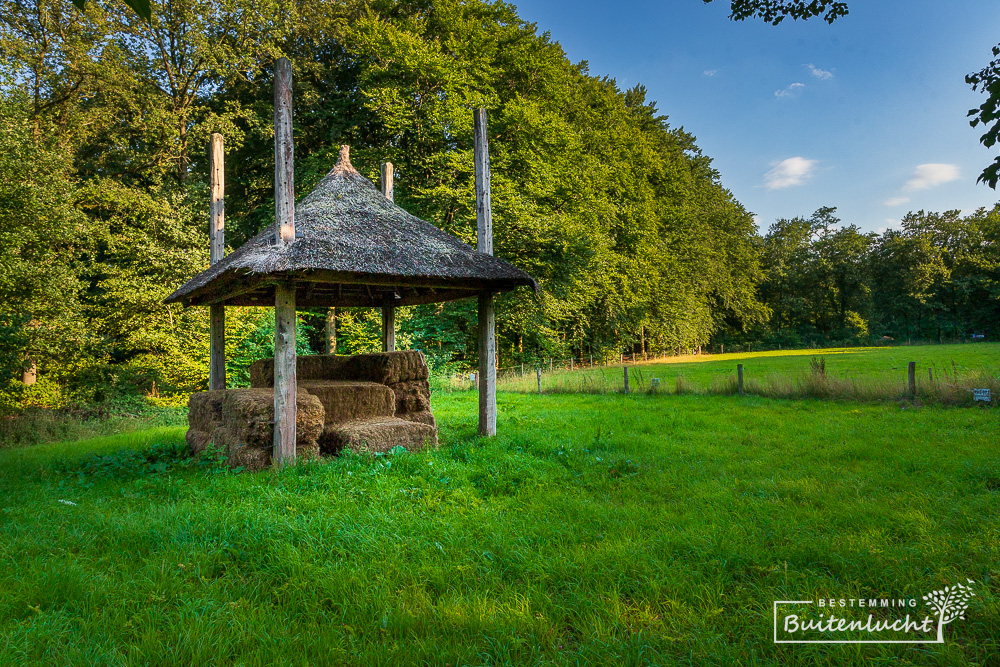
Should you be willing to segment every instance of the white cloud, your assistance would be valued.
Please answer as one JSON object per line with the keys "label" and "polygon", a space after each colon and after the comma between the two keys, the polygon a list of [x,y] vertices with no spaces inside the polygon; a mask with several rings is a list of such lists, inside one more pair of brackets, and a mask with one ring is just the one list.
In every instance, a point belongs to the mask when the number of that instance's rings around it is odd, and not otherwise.
{"label": "white cloud", "polygon": [[806,65],[812,75],[813,76],[819,79],[824,80],[832,79],[834,75],[832,71],[825,70],[818,68],[811,64]]}
{"label": "white cloud", "polygon": [[703,72],[704,76],[711,77],[715,76],[719,71],[718,69],[710,69]]}
{"label": "white cloud", "polygon": [[791,157],[776,163],[774,167],[764,175],[765,185],[768,189],[781,189],[793,186],[801,185],[812,176],[813,170],[818,161],[801,157]]}
{"label": "white cloud", "polygon": [[906,196],[894,196],[884,201],[884,205],[891,207],[902,205],[907,203],[910,201],[910,197]]}
{"label": "white cloud", "polygon": [[903,191],[916,191],[928,189],[948,182],[956,180],[960,177],[958,166],[953,164],[930,163],[917,166],[913,175],[903,187]]}
{"label": "white cloud", "polygon": [[878,234],[882,234],[891,229],[900,229],[901,227],[900,221],[892,218],[885,218],[886,226],[879,227],[876,231]]}
{"label": "white cloud", "polygon": [[762,219],[760,215],[755,214],[753,215],[752,216],[752,220],[755,226],[759,229],[761,225],[762,221]]}
{"label": "white cloud", "polygon": [[794,96],[798,92],[805,87],[805,84],[797,82],[790,84],[787,88],[780,90],[774,92],[775,96],[779,98],[786,98]]}

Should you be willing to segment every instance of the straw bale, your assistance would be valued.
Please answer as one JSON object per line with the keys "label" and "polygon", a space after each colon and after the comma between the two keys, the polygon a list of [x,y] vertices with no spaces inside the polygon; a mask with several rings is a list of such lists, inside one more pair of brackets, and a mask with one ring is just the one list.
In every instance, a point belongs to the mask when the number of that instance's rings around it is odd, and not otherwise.
{"label": "straw bale", "polygon": [[425,411],[400,413],[395,416],[405,420],[424,424],[428,425],[436,429],[436,422],[431,410]]}
{"label": "straw bale", "polygon": [[396,400],[395,409],[397,416],[401,416],[406,413],[430,411],[430,389],[428,380],[410,380],[394,383],[388,386],[394,392]]}
{"label": "straw bale", "polygon": [[305,381],[299,385],[318,398],[324,407],[326,424],[383,416],[392,416],[395,410],[395,399],[393,391],[387,385],[371,382],[331,381]]}
{"label": "straw bale", "polygon": [[333,424],[326,427],[320,441],[320,447],[323,452],[335,454],[346,448],[359,453],[364,452],[374,453],[387,452],[399,445],[410,451],[419,451],[425,447],[437,447],[437,432],[434,427],[393,417],[381,417],[372,419]]}

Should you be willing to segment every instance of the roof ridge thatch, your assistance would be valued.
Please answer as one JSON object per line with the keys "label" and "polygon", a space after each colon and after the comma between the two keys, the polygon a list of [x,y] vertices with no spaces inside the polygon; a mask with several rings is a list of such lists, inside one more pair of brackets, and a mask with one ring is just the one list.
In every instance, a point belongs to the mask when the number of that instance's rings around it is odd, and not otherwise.
{"label": "roof ridge thatch", "polygon": [[[419,285],[431,291],[413,304],[454,299],[461,289],[467,296],[477,290],[505,291],[521,284],[539,289],[532,277],[502,259],[479,252],[456,237],[410,214],[382,195],[372,182],[357,171],[350,162],[349,147],[342,146],[336,166],[295,207],[296,240],[291,244],[274,245],[275,227],[273,223],[220,261],[192,278],[167,298],[166,302],[206,303],[212,301],[226,301],[233,291],[232,284],[243,285],[255,278],[292,276],[313,278],[321,283],[392,286]],[[436,289],[455,291],[432,298]]]}

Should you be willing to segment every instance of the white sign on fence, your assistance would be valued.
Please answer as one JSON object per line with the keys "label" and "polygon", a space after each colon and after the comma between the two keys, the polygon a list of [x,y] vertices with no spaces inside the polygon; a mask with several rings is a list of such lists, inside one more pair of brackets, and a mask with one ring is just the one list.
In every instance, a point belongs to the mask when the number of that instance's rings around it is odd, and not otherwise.
{"label": "white sign on fence", "polygon": [[991,390],[988,388],[984,388],[982,389],[973,389],[974,397],[974,401],[980,401],[991,402]]}
{"label": "white sign on fence", "polygon": [[660,380],[661,379],[653,377],[655,378],[651,378],[650,382],[651,388],[658,388],[660,385]]}

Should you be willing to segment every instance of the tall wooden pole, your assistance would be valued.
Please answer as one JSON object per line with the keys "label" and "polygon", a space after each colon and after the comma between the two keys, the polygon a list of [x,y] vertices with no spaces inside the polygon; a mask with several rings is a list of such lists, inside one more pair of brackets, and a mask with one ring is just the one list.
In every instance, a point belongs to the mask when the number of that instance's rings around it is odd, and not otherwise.
{"label": "tall wooden pole", "polygon": [[390,162],[384,162],[381,167],[381,190],[384,196],[392,202],[394,199],[394,165]]}
{"label": "tall wooden pole", "polygon": [[[496,433],[497,410],[496,405],[496,361],[495,312],[492,292],[487,291],[480,294],[478,300],[479,403],[479,434],[493,437]],[[493,255],[489,152],[487,133],[487,117],[485,109],[479,108],[474,113],[475,144],[474,149],[475,179],[477,222],[477,251]]]}
{"label": "tall wooden pole", "polygon": [[[274,424],[273,459],[275,464],[284,465],[296,461],[296,393],[297,389],[296,368],[296,310],[294,281],[281,281],[275,287]],[[292,64],[284,57],[276,61],[274,92],[276,246],[281,249],[295,241],[294,216],[294,148],[292,132]]]}
{"label": "tall wooden pole", "polygon": [[[223,259],[225,246],[224,231],[225,227],[224,216],[224,143],[222,134],[212,133],[209,145],[210,173],[210,192],[211,196],[209,233],[210,239],[210,263],[214,264]],[[223,303],[210,305],[210,345],[209,390],[224,390],[226,386],[225,345],[225,308]]]}
{"label": "tall wooden pole", "polygon": [[[382,312],[382,348],[384,352],[395,351],[395,316],[394,293],[388,292],[383,295]],[[382,193],[388,200],[393,201],[394,168],[391,162],[384,162],[381,167],[381,181],[380,188]]]}

